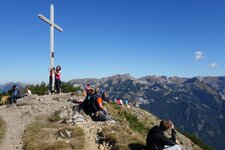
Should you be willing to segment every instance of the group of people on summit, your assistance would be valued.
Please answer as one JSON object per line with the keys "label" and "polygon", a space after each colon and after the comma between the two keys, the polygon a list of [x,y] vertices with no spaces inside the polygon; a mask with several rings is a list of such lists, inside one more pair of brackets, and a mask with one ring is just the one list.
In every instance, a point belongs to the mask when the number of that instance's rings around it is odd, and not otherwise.
{"label": "group of people on summit", "polygon": [[[51,93],[55,93],[54,92],[58,94],[60,93],[61,79],[60,80],[61,76],[61,66],[58,65],[55,70],[54,66],[50,71],[49,82],[49,90]],[[19,99],[25,96],[28,96],[32,94],[30,88],[29,90],[29,86],[27,86],[25,90],[27,92],[24,94],[22,94],[19,89],[17,85],[13,85],[11,89],[10,91],[9,89],[10,96],[7,96],[8,100],[9,99],[7,107],[10,107],[17,102],[17,99]],[[52,86],[53,80],[53,74],[55,77],[55,81],[54,86],[55,84],[55,91]]]}
{"label": "group of people on summit", "polygon": [[97,88],[96,88],[93,90],[90,86],[90,84],[87,84],[86,89],[85,87],[86,96],[84,100],[81,105],[82,110],[83,109],[85,113],[91,116],[93,120],[98,121],[107,121],[111,120],[110,115],[109,117],[108,113],[106,109],[103,105],[103,100],[106,100],[105,92],[102,91],[104,90]]}
{"label": "group of people on summit", "polygon": [[[174,126],[172,122],[168,120],[161,120],[160,124],[151,128],[149,131],[147,135],[146,142],[146,150],[181,150],[181,149],[176,138],[176,132],[174,128]],[[91,88],[90,84],[87,84],[84,90],[84,91],[86,95],[85,99],[81,102],[80,106],[86,114],[90,115],[93,120],[98,121],[113,121],[108,113],[106,109],[103,105],[103,100],[109,102],[104,89],[97,88],[93,89]],[[50,76],[49,81],[50,79],[49,89],[51,93],[53,93],[52,88],[52,82],[53,74],[55,74],[55,83],[56,93],[60,93],[60,86],[61,82],[60,78],[61,74],[61,67],[57,65],[56,69],[52,68],[50,71]],[[16,100],[22,97],[18,88],[18,86],[14,85],[11,90],[11,96],[9,104],[12,105],[10,104],[16,103]],[[165,137],[164,132],[168,130],[171,130],[171,138]],[[123,102],[123,101],[119,99],[115,99],[114,101],[118,104],[122,106],[123,106]],[[26,90],[26,94],[27,96],[31,94],[31,92],[28,87]],[[128,105],[128,101],[127,99],[124,103]]]}
{"label": "group of people on summit", "polygon": [[22,98],[23,97],[31,95],[32,93],[29,88],[29,86],[26,87],[25,92],[26,90],[25,94],[21,94],[21,93],[18,86],[17,85],[13,85],[11,89],[10,91],[9,89],[9,92],[10,96],[5,96],[9,98],[9,100],[7,106],[7,107],[11,107],[13,105],[11,104],[16,104],[18,99]]}
{"label": "group of people on summit", "polygon": [[[175,131],[173,123],[169,120],[161,120],[159,124],[155,126],[150,129],[147,135],[146,142],[146,150],[181,150],[181,149],[176,138],[176,131]],[[86,89],[85,87],[86,96],[84,100],[81,104],[82,108],[86,114],[90,115],[94,121],[105,121],[112,120],[106,109],[103,105],[103,100],[105,100],[105,95],[105,90],[100,89],[95,87],[94,91],[90,86],[90,84],[87,84]],[[166,137],[164,133],[164,132],[170,130],[171,130],[171,138]],[[103,91],[104,91],[104,92],[100,92]]]}
{"label": "group of people on summit", "polygon": [[50,69],[49,82],[49,91],[52,93],[54,93],[54,90],[52,86],[53,80],[53,75],[55,75],[55,81],[54,86],[55,84],[56,93],[59,94],[60,92],[61,78],[61,67],[59,64],[56,68],[54,67]]}

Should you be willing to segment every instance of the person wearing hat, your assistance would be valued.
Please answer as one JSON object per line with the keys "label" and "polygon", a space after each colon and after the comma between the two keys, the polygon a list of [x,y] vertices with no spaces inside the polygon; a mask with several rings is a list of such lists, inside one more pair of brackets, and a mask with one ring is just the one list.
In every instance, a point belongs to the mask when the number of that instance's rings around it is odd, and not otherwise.
{"label": "person wearing hat", "polygon": [[[149,130],[146,141],[146,150],[181,150],[180,146],[177,144],[176,137],[176,131],[175,131],[173,123],[169,120],[161,120],[160,124],[156,126],[155,126]],[[164,133],[164,132],[168,130],[171,129],[171,133],[172,135],[171,139],[165,136]]]}

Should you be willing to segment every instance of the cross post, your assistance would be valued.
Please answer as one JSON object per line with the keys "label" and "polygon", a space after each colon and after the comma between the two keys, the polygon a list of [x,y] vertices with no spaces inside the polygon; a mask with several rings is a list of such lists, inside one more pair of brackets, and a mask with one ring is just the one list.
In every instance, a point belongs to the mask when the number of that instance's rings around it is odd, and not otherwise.
{"label": "cross post", "polygon": [[[50,6],[50,20],[41,14],[38,15],[39,18],[50,25],[50,70],[52,70],[54,66],[54,29],[55,27],[58,31],[63,32],[63,29],[61,27],[54,23],[54,7],[52,3]],[[52,71],[50,71],[50,77],[51,75],[49,82],[49,83],[50,89],[49,87],[50,92],[54,91],[54,74],[51,74]]]}

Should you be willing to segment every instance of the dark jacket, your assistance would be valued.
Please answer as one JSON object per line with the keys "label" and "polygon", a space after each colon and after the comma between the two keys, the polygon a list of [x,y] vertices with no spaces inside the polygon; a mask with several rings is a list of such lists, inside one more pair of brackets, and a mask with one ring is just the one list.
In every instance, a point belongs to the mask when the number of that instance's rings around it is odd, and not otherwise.
{"label": "dark jacket", "polygon": [[91,113],[95,113],[94,114],[98,111],[101,110],[101,109],[98,104],[97,101],[97,100],[100,96],[97,94],[93,94],[92,96],[91,94],[90,101],[91,109]]}
{"label": "dark jacket", "polygon": [[170,139],[165,136],[163,132],[159,127],[160,126],[155,126],[149,130],[146,141],[146,150],[161,150],[163,149],[165,145],[174,146],[176,143],[176,133],[174,129],[172,129],[172,138]]}
{"label": "dark jacket", "polygon": [[81,105],[81,107],[87,115],[90,115],[92,110],[91,99],[91,98],[93,94],[88,94],[90,95],[87,95],[85,99]]}

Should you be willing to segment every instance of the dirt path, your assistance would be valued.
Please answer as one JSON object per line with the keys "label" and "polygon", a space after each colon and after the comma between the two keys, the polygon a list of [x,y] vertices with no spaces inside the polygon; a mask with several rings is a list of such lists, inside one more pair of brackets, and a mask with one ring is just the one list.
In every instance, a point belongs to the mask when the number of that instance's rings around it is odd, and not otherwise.
{"label": "dirt path", "polygon": [[22,149],[22,135],[25,127],[28,122],[24,122],[21,118],[21,113],[16,110],[19,109],[15,106],[8,108],[1,108],[0,111],[1,116],[6,123],[7,125],[5,137],[0,147],[1,150],[11,150]]}
{"label": "dirt path", "polygon": [[56,95],[50,96],[52,95],[38,96],[33,96],[24,98],[18,101],[19,106],[13,105],[12,107],[6,108],[6,106],[1,106],[0,109],[0,115],[2,118],[6,123],[6,129],[5,138],[4,138],[2,143],[0,146],[0,150],[22,150],[23,148],[22,136],[27,125],[35,121],[36,117],[38,116],[49,115],[53,112],[61,107],[66,107],[67,103],[65,99],[69,96],[64,94]]}

